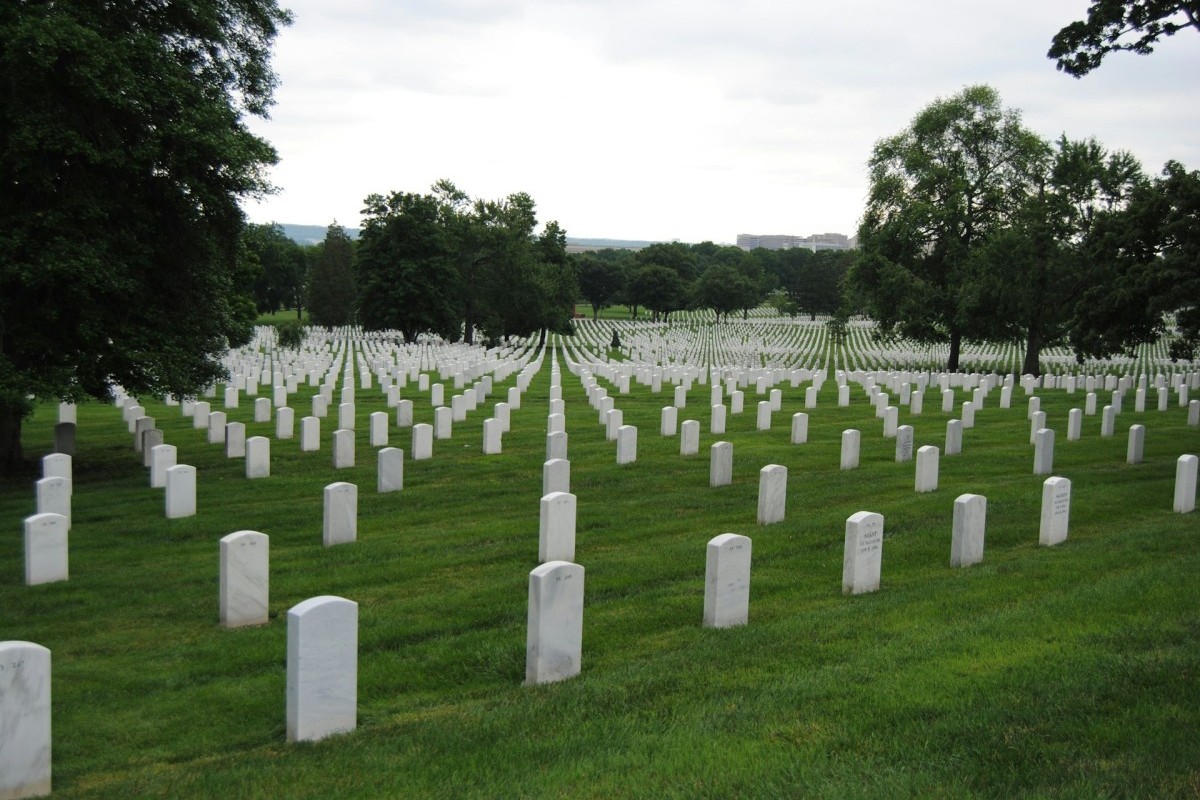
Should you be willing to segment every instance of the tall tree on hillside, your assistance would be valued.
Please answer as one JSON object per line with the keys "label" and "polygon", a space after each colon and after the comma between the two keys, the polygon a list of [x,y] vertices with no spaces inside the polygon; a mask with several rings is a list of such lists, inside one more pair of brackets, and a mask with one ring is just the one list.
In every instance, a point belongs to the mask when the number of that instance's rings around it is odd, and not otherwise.
{"label": "tall tree on hillside", "polygon": [[1098,67],[1106,55],[1114,51],[1126,51],[1148,55],[1160,39],[1188,29],[1200,32],[1200,3],[1193,0],[1092,0],[1085,21],[1075,21],[1064,27],[1054,37],[1047,56],[1056,60],[1058,69],[1079,78]]}
{"label": "tall tree on hillside", "polygon": [[1086,243],[1086,257],[1105,267],[1107,280],[1088,289],[1072,322],[1071,341],[1079,356],[1102,357],[1130,349],[1142,343],[1155,341],[1169,332],[1173,320],[1178,335],[1171,341],[1171,357],[1194,360],[1200,347],[1200,171],[1189,172],[1176,162],[1168,162],[1159,178],[1135,188],[1126,207],[1099,216]]}
{"label": "tall tree on hillside", "polygon": [[238,200],[266,190],[265,167],[277,161],[273,148],[246,127],[246,116],[266,116],[276,81],[268,60],[277,29],[291,19],[274,1],[103,4],[85,0],[4,3],[0,15],[0,231],[0,472],[21,462],[20,425],[33,408],[28,398],[75,400],[110,397],[115,385],[134,393],[192,395],[224,373],[220,360],[229,346],[248,340],[256,312],[237,259],[243,219]]}
{"label": "tall tree on hillside", "polygon": [[950,98],[937,100],[917,115],[908,129],[877,143],[870,161],[869,199],[859,231],[860,254],[846,281],[850,292],[876,322],[882,336],[900,334],[923,343],[949,343],[948,370],[957,370],[962,340],[979,320],[965,313],[967,262],[975,248],[1009,224],[1032,190],[1031,174],[1049,145],[1022,127],[1018,111],[1002,109],[997,93],[988,86],[972,86]]}
{"label": "tall tree on hillside", "polygon": [[396,192],[388,197],[376,194],[367,197],[355,266],[359,319],[367,330],[397,329],[411,342],[421,333],[431,332],[452,341],[458,339],[461,326],[460,309],[461,300],[451,239],[444,223],[443,209],[435,196]]}
{"label": "tall tree on hillside", "polygon": [[301,247],[287,236],[279,223],[259,224],[249,223],[243,233],[243,245],[247,259],[256,265],[254,292],[255,302],[259,313],[273,313],[282,308],[294,307],[297,311],[297,318],[301,320],[304,301],[306,274],[306,260]]}
{"label": "tall tree on hillside", "polygon": [[1023,344],[1025,351],[1022,373],[1040,375],[1040,354],[1044,347],[1062,344],[1087,292],[1099,286],[1112,287],[1112,260],[1094,258],[1087,248],[1097,218],[1119,212],[1146,181],[1137,161],[1126,152],[1107,153],[1095,140],[1072,141],[1063,136],[1035,173],[1036,191],[1028,197],[1009,228],[996,234],[973,253],[967,313],[982,321],[979,338]]}
{"label": "tall tree on hillside", "polygon": [[597,319],[599,312],[617,298],[624,285],[624,275],[618,263],[601,257],[594,253],[581,253],[574,257],[580,294],[593,308],[593,319]]}
{"label": "tall tree on hillside", "polygon": [[354,245],[343,227],[334,221],[328,228],[310,277],[309,290],[309,307],[311,320],[314,324],[331,327],[347,325],[353,320],[355,295],[353,264]]}

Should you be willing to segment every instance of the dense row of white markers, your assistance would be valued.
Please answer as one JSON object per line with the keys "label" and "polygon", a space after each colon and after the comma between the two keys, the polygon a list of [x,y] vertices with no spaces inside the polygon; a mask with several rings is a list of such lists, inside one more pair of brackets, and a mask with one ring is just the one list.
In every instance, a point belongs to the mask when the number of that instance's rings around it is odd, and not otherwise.
{"label": "dense row of white markers", "polygon": [[[165,398],[231,458],[243,458],[248,480],[270,477],[270,437],[246,437],[246,425],[227,416],[251,397],[255,422],[275,422],[275,440],[295,439],[295,412],[288,404],[304,384],[313,389],[311,414],[300,419],[300,451],[319,452],[321,420],[329,417],[340,377],[342,385],[331,444],[335,469],[355,465],[355,392],[377,389],[393,411],[370,414],[371,446],[377,449],[377,492],[403,490],[405,453],[388,445],[390,428],[412,428],[411,461],[431,458],[433,446],[515,374],[514,384],[484,424],[483,454],[498,454],[523,395],[550,355],[550,394],[539,528],[539,566],[529,574],[526,684],[568,679],[581,669],[585,569],[575,559],[576,496],[571,492],[559,350],[524,339],[493,350],[432,340],[405,345],[394,331],[372,336],[353,329],[313,330],[299,351],[280,350],[269,327],[247,348],[229,353],[222,411],[213,408],[220,386],[200,398]],[[874,408],[885,438],[896,439],[896,462],[915,461],[915,491],[936,490],[940,449],[926,445],[913,453],[912,426],[897,424],[900,405],[916,417],[930,392],[951,412],[960,390],[972,395],[947,426],[945,456],[955,455],[991,392],[999,390],[999,408],[1011,408],[1015,389],[1025,391],[1036,475],[1053,472],[1054,430],[1047,428],[1036,390],[1084,391],[1084,407],[1069,413],[1067,439],[1078,440],[1083,416],[1096,415],[1098,391],[1112,393],[1101,413],[1101,436],[1110,436],[1128,393],[1141,413],[1151,400],[1163,412],[1174,404],[1187,409],[1189,425],[1200,425],[1200,401],[1188,396],[1200,387],[1200,373],[1141,356],[1100,375],[1069,371],[1040,378],[902,370],[872,371],[860,366],[897,354],[878,350],[862,325],[851,325],[847,347],[832,348],[824,323],[791,323],[759,313],[747,320],[712,325],[687,315],[673,325],[579,320],[577,337],[558,339],[566,368],[578,380],[621,464],[637,461],[637,429],[625,424],[616,402],[636,382],[655,393],[671,388],[672,402],[661,410],[660,436],[679,436],[681,456],[698,453],[700,419],[679,420],[696,385],[708,387],[709,432],[723,435],[728,415],[744,413],[746,391],[768,398],[757,402],[757,428],[770,431],[773,412],[780,411],[783,385],[804,389],[806,410],[816,408],[817,394],[832,372],[840,406],[849,405],[854,385]],[[344,597],[320,596],[301,601],[288,611],[286,709],[288,741],[319,739],[356,728],[358,605]],[[5,721],[6,741],[0,752],[0,797],[33,797],[50,792],[50,650],[33,642],[0,642],[0,718]],[[75,408],[60,405],[55,452],[46,456],[36,490],[37,512],[25,520],[25,582],[30,585],[68,580]],[[269,580],[269,537],[257,531],[237,531],[219,540],[219,614],[224,627],[266,624]],[[178,452],[136,399],[118,391],[115,401],[153,488],[163,488],[166,518],[196,515],[196,469],[177,462]],[[727,532],[708,541],[702,624],[722,628],[748,623],[752,542],[748,536]],[[842,591],[853,595],[880,587],[884,516],[864,510],[846,519]],[[954,501],[950,564],[965,567],[983,560],[987,498],[965,493]],[[337,481],[324,489],[323,542],[328,547],[357,540],[357,485]],[[1050,547],[1068,538],[1071,480],[1051,475],[1044,482],[1039,542]],[[773,463],[760,469],[757,523],[771,525],[786,518],[787,468]],[[1197,456],[1185,454],[1178,458],[1174,510],[1185,514],[1195,509]],[[732,480],[732,443],[719,441],[710,448],[710,486],[724,486]],[[841,469],[856,469],[862,432],[848,429],[842,435]],[[410,382],[435,407],[434,424],[414,424]],[[1127,462],[1141,462],[1145,427],[1135,424],[1129,431]],[[791,443],[807,442],[808,414],[791,416]],[[614,361],[608,353],[614,329],[625,360]]]}

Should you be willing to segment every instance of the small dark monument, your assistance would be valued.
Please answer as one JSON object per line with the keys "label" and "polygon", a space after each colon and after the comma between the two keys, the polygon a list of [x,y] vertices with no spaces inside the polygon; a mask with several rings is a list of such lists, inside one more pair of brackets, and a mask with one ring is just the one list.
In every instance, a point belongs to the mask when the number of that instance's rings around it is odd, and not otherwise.
{"label": "small dark monument", "polygon": [[619,349],[621,346],[621,342],[617,331],[614,327],[610,347],[612,349]]}
{"label": "small dark monument", "polygon": [[54,448],[55,452],[65,454],[73,457],[75,453],[75,442],[76,424],[71,422],[60,422],[55,425],[54,432],[55,444]]}

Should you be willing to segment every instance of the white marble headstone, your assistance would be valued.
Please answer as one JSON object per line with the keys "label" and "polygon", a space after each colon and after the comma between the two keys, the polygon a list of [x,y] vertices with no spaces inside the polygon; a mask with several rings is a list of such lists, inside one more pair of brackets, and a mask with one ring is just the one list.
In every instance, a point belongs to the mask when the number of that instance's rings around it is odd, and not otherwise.
{"label": "white marble headstone", "polygon": [[26,518],[24,524],[25,584],[31,585],[68,580],[68,522],[62,515],[55,513],[39,513]]}
{"label": "white marble headstone", "polygon": [[357,485],[346,482],[335,482],[324,487],[323,540],[324,546],[331,546],[355,541],[357,533]]}
{"label": "white marble headstone", "polygon": [[787,485],[788,470],[786,466],[774,464],[767,464],[760,471],[757,518],[758,523],[764,525],[780,522],[784,520],[786,509]]}
{"label": "white marble headstone", "polygon": [[1043,484],[1039,544],[1043,546],[1053,546],[1065,541],[1068,535],[1071,494],[1071,481],[1064,477],[1052,477],[1045,480]]}
{"label": "white marble headstone", "polygon": [[40,645],[25,641],[0,641],[0,760],[0,798],[21,798],[45,796],[51,794],[51,651]]}
{"label": "white marble headstone", "polygon": [[710,487],[726,486],[732,484],[733,460],[733,444],[729,442],[717,442],[712,445],[710,452]]}
{"label": "white marble headstone", "polygon": [[696,420],[684,420],[680,427],[681,432],[680,439],[680,456],[696,455],[699,451],[699,445],[700,423]]}
{"label": "white marble headstone", "polygon": [[843,431],[841,442],[841,452],[840,469],[845,470],[857,469],[859,465],[861,434],[856,428]]}
{"label": "white marble headstone", "polygon": [[705,627],[721,628],[747,624],[748,616],[752,542],[749,537],[732,533],[726,533],[709,540],[706,549],[706,569],[703,622]]}
{"label": "white marble headstone", "polygon": [[916,457],[915,492],[922,493],[937,491],[939,478],[939,464],[940,452],[936,446],[927,445],[919,448]]}
{"label": "white marble headstone", "polygon": [[843,569],[843,594],[858,594],[876,591],[880,586],[884,519],[881,514],[863,511],[850,516],[846,521]]}
{"label": "white marble headstone", "polygon": [[269,538],[263,533],[246,530],[225,535],[219,542],[219,612],[221,625],[228,628],[265,624],[268,620],[269,574]]}
{"label": "white marble headstone", "polygon": [[377,452],[377,493],[388,493],[403,490],[404,462],[404,451],[394,447],[384,447]]}
{"label": "white marble headstone", "polygon": [[1176,478],[1174,495],[1173,510],[1177,513],[1190,513],[1195,510],[1197,489],[1198,457],[1194,455],[1186,454],[1180,456],[1177,460]]}
{"label": "white marble headstone", "polygon": [[304,601],[289,609],[287,627],[287,673],[286,686],[287,738],[288,742],[320,740],[330,735],[355,730],[357,718],[358,605],[351,601],[337,596],[319,596]]}
{"label": "white marble headstone", "polygon": [[412,457],[414,461],[419,460],[423,460],[432,458],[433,449],[432,445],[433,439],[433,430],[432,426],[426,423],[420,423],[412,426]]}
{"label": "white marble headstone", "polygon": [[263,436],[250,437],[246,442],[246,459],[245,464],[246,478],[251,479],[265,478],[270,476],[270,439]]}
{"label": "white marble headstone", "polygon": [[986,497],[974,494],[964,494],[957,497],[954,504],[951,557],[951,565],[958,567],[971,565],[983,561],[986,521]]}
{"label": "white marble headstone", "polygon": [[355,466],[355,431],[347,429],[340,429],[333,432],[333,469],[340,469],[349,468]]}
{"label": "white marble headstone", "polygon": [[553,682],[569,678],[579,673],[581,665],[585,570],[581,565],[554,559],[530,571],[528,598],[526,684],[531,685]]}
{"label": "white marble headstone", "polygon": [[542,497],[540,503],[539,536],[539,562],[560,561],[568,561],[574,558],[575,552],[577,500],[575,495],[568,492],[552,492]]}

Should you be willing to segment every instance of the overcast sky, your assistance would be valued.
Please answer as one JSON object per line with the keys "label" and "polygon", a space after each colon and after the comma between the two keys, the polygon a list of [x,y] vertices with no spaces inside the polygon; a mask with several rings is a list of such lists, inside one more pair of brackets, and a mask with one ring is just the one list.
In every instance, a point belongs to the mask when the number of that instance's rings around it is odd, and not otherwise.
{"label": "overcast sky", "polygon": [[493,199],[523,190],[534,198],[540,221],[557,219],[571,237],[733,242],[738,233],[855,233],[867,189],[866,163],[877,139],[899,133],[929,102],[980,82],[996,87],[1005,106],[1022,110],[1025,125],[1048,139],[1096,137],[1106,148],[1130,150],[1153,175],[1171,158],[1200,170],[1200,35],[1187,30],[1160,44],[1151,56],[1115,53],[1083,80],[1060,73],[1045,55],[1052,37],[1063,25],[1086,16],[1087,0],[785,2],[781,0],[281,0],[296,20],[278,36],[274,60],[280,82],[270,120],[253,120],[252,128],[274,144],[282,160],[270,173],[279,193],[246,208],[254,222],[358,226],[368,193],[423,192],[444,177],[472,196]]}

